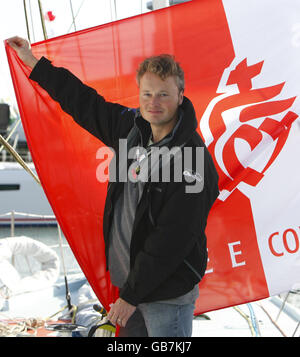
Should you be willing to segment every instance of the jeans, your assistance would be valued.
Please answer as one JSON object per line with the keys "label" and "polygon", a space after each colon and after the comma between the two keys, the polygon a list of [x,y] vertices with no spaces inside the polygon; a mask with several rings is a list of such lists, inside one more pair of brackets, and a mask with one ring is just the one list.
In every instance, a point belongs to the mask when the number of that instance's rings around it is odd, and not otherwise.
{"label": "jeans", "polygon": [[176,304],[158,303],[153,302],[149,303],[143,303],[137,306],[137,308],[134,313],[129,319],[125,327],[121,327],[119,331],[119,337],[191,337],[192,333],[193,315],[195,304],[190,304],[180,305]]}

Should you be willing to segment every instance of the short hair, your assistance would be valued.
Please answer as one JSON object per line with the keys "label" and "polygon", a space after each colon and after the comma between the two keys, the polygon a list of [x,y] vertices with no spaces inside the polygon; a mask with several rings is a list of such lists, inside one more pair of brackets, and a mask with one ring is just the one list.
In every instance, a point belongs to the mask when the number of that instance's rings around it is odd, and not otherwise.
{"label": "short hair", "polygon": [[184,72],[179,63],[175,61],[174,56],[167,54],[162,54],[157,56],[152,56],[148,58],[141,62],[138,68],[136,77],[138,85],[140,84],[140,80],[143,75],[147,72],[149,72],[157,75],[163,80],[171,76],[175,77],[179,91],[184,91],[185,85],[184,76]]}

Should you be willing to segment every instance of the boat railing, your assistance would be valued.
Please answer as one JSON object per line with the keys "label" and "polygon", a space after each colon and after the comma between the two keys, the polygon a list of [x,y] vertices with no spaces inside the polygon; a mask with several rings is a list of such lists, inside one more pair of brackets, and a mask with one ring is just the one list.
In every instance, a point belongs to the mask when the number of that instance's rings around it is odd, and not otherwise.
{"label": "boat railing", "polygon": [[15,230],[16,220],[16,216],[21,217],[19,216],[26,218],[28,221],[28,218],[36,219],[37,218],[42,221],[48,221],[48,222],[52,221],[52,222],[57,224],[58,226],[55,215],[45,215],[30,213],[20,212],[12,210],[12,211],[1,214],[0,213],[0,217],[10,217],[10,230],[11,230],[10,234],[11,236],[15,236]]}

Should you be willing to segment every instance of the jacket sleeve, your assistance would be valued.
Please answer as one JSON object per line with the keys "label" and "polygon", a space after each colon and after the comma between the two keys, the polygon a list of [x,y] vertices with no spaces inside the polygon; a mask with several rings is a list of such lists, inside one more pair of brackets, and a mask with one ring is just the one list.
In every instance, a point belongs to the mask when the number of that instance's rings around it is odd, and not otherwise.
{"label": "jacket sleeve", "polygon": [[120,292],[120,297],[133,305],[138,305],[146,296],[150,294],[172,275],[192,250],[197,240],[203,238],[207,218],[212,202],[209,191],[204,189],[201,193],[185,193],[185,183],[175,183],[176,188],[160,212],[157,221],[156,228],[147,238],[143,249],[137,255],[134,266],[131,270],[127,280]]}
{"label": "jacket sleeve", "polygon": [[39,84],[43,89],[47,91],[51,98],[58,102],[63,110],[67,113],[72,116],[77,123],[108,146],[114,146],[113,144],[118,138],[126,136],[133,124],[134,113],[124,106],[117,104],[108,102],[92,88],[86,85],[68,70],[64,68],[53,66],[49,60],[44,57],[42,57],[32,70],[29,78]]}

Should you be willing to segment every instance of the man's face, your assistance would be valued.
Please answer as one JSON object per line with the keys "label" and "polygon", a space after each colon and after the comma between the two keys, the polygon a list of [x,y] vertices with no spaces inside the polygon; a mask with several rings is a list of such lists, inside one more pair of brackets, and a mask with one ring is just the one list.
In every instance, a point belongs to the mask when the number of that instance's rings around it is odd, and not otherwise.
{"label": "man's face", "polygon": [[183,91],[179,92],[175,77],[173,76],[168,77],[164,80],[155,74],[147,72],[140,78],[139,98],[141,115],[153,126],[159,126],[170,125],[173,121],[176,122],[177,112],[178,106],[183,102]]}

